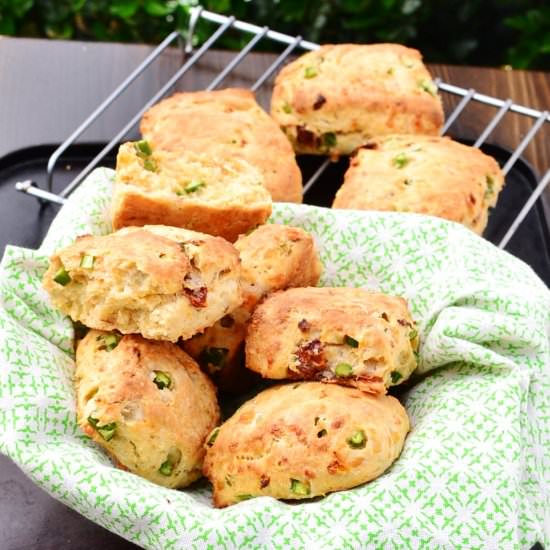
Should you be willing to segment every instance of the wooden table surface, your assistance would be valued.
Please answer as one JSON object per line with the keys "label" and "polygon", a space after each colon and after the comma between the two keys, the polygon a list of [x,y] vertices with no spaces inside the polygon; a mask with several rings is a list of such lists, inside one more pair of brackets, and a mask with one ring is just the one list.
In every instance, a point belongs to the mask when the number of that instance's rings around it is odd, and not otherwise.
{"label": "wooden table surface", "polygon": [[[58,144],[66,138],[78,125],[151,50],[149,46],[0,38],[0,158],[7,154],[30,146]],[[34,485],[6,457],[0,457],[0,550],[53,549],[75,550],[100,547],[104,550],[135,547],[55,501]],[[541,110],[550,108],[550,75],[542,72],[508,71],[493,69],[431,65],[433,75],[453,84],[505,99],[510,98],[516,102]],[[139,108],[173,73],[182,62],[182,52],[174,49],[164,53],[79,141],[82,142],[104,142],[109,140]],[[197,89],[206,86],[234,54],[227,52],[210,52],[200,62],[201,70],[188,73],[178,84],[177,89]],[[534,121],[510,113],[487,141],[513,149]],[[496,110],[471,105],[453,128],[453,133],[475,139]],[[545,124],[523,156],[541,173],[550,168],[549,125]],[[238,67],[236,76],[222,85],[249,85],[258,73],[269,66],[273,58],[270,54],[253,54]],[[259,94],[259,100],[265,107],[270,96],[267,91]],[[446,111],[453,106],[445,93]]]}

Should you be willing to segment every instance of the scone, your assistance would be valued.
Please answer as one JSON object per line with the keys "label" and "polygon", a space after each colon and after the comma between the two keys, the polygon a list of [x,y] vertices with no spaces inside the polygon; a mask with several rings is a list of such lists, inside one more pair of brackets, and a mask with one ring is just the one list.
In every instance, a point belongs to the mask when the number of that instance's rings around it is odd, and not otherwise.
{"label": "scone", "polygon": [[50,259],[50,265],[43,279],[43,285],[50,295],[53,305],[65,314],[91,328],[141,334],[147,338],[175,341],[179,338],[188,338],[210,326],[242,303],[242,294],[240,284],[240,262],[237,249],[221,238],[182,229],[163,226],[146,226],[142,228],[126,228],[106,236],[84,236],[77,238],[73,244],[58,251]]}
{"label": "scone", "polygon": [[265,295],[274,291],[292,287],[314,286],[318,283],[322,270],[322,266],[313,236],[301,228],[276,224],[266,224],[247,235],[241,236],[235,245],[239,252],[242,264],[242,274],[243,290],[245,297],[245,304],[251,311]]}
{"label": "scone", "polygon": [[376,44],[372,45],[342,44],[338,45],[325,45],[316,50],[305,54],[283,68],[276,78],[271,105],[271,114],[289,138],[296,152],[310,154],[348,155],[375,136],[393,133],[428,134],[435,135],[440,132],[444,118],[441,100],[418,51],[396,44]]}
{"label": "scone", "polygon": [[415,353],[419,344],[418,334],[404,299],[355,288],[325,288],[291,289],[273,294],[257,307],[249,324],[246,342],[246,366],[265,378],[315,380],[357,387],[365,393],[384,394],[388,387],[402,382],[407,379],[416,367]]}
{"label": "scone", "polygon": [[123,336],[119,334],[91,330],[77,347],[75,380],[76,384],[78,422],[84,432],[111,454],[122,467],[155,483],[171,488],[184,487],[200,477],[204,453],[204,443],[207,436],[219,421],[219,411],[214,387],[195,362],[174,344],[167,342],[150,341],[136,335]]}
{"label": "scone", "polygon": [[407,413],[398,400],[390,396],[368,396],[354,388],[310,382],[278,386],[262,392],[246,403],[228,420],[208,437],[203,471],[212,483],[214,503],[218,508],[257,496],[270,496],[281,499],[305,499],[356,486],[380,476],[399,456],[410,427]]}
{"label": "scone", "polygon": [[244,303],[202,333],[183,343],[184,348],[213,378],[220,389],[224,391],[243,391],[252,380],[250,371],[244,368],[244,353],[243,346],[249,319],[258,302],[270,292],[293,287],[314,286],[318,283],[322,268],[313,238],[310,234],[299,228],[275,224],[267,224],[259,227],[248,235],[242,235],[234,245],[240,253]]}
{"label": "scone", "polygon": [[244,367],[244,343],[247,327],[251,314],[246,307],[241,306],[231,312],[201,333],[181,343],[183,349],[198,362],[204,372],[208,373],[218,389],[223,392],[235,394],[246,392],[259,380],[258,375]]}
{"label": "scone", "polygon": [[147,141],[122,144],[118,152],[112,207],[112,224],[115,229],[130,226],[141,226],[151,224],[161,224],[179,227],[223,237],[233,243],[240,235],[265,222],[271,213],[271,196],[262,184],[263,176],[259,170],[244,160],[227,158],[221,160],[215,157],[190,151],[173,152],[152,149]]}
{"label": "scone", "polygon": [[461,223],[480,234],[487,225],[488,209],[495,206],[500,191],[504,184],[504,177],[496,161],[478,149],[458,143],[446,137],[392,135],[373,140],[358,151],[344,177],[344,183],[337,193],[333,203],[333,208],[410,212],[429,214]]}
{"label": "scone", "polygon": [[178,152],[185,150],[202,153],[216,159],[244,159],[261,171],[264,183],[274,201],[291,202],[302,202],[302,184],[301,175],[290,143],[278,126],[256,102],[253,92],[243,89],[223,89],[225,90],[177,93],[154,106],[144,114],[140,128],[143,137],[150,142],[154,149]]}

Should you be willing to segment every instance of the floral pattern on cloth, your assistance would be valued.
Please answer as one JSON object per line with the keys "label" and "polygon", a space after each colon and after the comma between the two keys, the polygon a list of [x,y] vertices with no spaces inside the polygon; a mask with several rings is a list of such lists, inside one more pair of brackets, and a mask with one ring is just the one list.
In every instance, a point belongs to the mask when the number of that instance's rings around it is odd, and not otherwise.
{"label": "floral pattern on cloth", "polygon": [[528,266],[459,225],[439,219],[412,214],[340,211],[295,204],[275,204],[271,221],[303,227],[314,235],[325,267],[320,285],[361,287],[406,297],[419,327],[421,343],[418,369],[411,388],[399,395],[411,416],[412,429],[400,458],[383,476],[369,483],[310,502],[291,504],[263,496],[220,510],[212,507],[209,486],[204,480],[181,492],[163,488],[113,466],[108,457],[77,428],[75,411],[73,333],[71,321],[52,308],[40,282],[51,253],[83,233],[105,234],[111,231],[109,216],[113,171],[97,168],[70,198],[53,223],[39,251],[7,246],[0,268],[0,450],[13,459],[32,480],[55,497],[93,521],[147,549],[271,548],[318,549],[363,548],[438,549],[471,548],[488,549],[529,548],[538,541],[550,548],[550,357],[549,346],[550,292]]}

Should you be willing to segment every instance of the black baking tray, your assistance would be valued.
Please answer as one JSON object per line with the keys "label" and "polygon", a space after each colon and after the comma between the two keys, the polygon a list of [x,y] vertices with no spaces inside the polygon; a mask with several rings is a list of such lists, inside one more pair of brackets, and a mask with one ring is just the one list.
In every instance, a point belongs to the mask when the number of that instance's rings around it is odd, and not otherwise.
{"label": "black baking tray", "polygon": [[[15,182],[29,179],[37,183],[40,187],[45,188],[47,160],[57,146],[53,145],[28,148],[14,152],[0,159],[0,252],[8,243],[31,248],[38,248],[52,220],[59,210],[59,206],[51,203],[41,204],[36,199],[14,190]],[[549,221],[545,217],[543,205],[539,199],[505,249],[529,264],[545,283],[550,287],[550,238]],[[496,244],[501,240],[512,221],[535,188],[538,180],[537,174],[526,161],[519,159],[506,177],[506,184],[499,198],[497,206],[491,213],[485,235],[487,239]],[[70,147],[56,168],[54,192],[60,192],[102,148],[104,144],[78,144]],[[305,196],[306,203],[329,207],[348,164],[348,160],[344,158],[331,164]],[[302,156],[299,161],[305,181],[319,167],[320,157]],[[510,156],[510,152],[495,145],[485,144],[481,150],[492,156],[503,166]],[[102,166],[113,166],[115,159],[113,154],[104,159]]]}

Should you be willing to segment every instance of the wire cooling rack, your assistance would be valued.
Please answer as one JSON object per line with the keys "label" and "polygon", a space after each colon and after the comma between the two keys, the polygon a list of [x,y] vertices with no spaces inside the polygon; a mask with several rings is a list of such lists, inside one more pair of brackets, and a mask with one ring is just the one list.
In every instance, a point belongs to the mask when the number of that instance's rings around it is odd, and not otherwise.
{"label": "wire cooling rack", "polygon": [[[215,90],[224,80],[262,40],[270,40],[286,46],[282,52],[250,87],[256,93],[283,64],[295,50],[316,50],[320,45],[305,40],[300,36],[291,36],[239,20],[232,16],[228,17],[197,7],[192,10],[187,37],[184,45],[186,57],[183,64],[155,95],[148,100],[134,116],[100,151],[60,193],[53,193],[54,172],[59,159],[76,141],[132,83],[155,60],[172,44],[183,40],[182,35],[176,31],[167,36],[149,55],[86,119],[51,155],[47,164],[47,189],[38,188],[35,183],[28,180],[16,183],[16,189],[44,201],[63,204],[68,196],[85,178],[137,125],[145,111],[164,97],[180,79],[189,71],[226,31],[232,29],[246,35],[251,35],[251,39],[207,86],[207,90]],[[436,79],[435,82],[440,92],[460,98],[455,108],[447,118],[441,134],[445,134],[461,115],[470,102],[476,102],[496,109],[496,113],[481,133],[473,145],[480,148],[508,113],[517,113],[532,120],[532,126],[511,154],[502,169],[506,176],[544,124],[550,122],[549,111],[540,111],[505,100],[479,93],[472,89],[465,89]],[[536,186],[498,244],[499,248],[505,248],[550,181],[550,170],[548,168]],[[200,18],[218,26],[201,47],[195,51],[192,46],[195,28]],[[318,167],[304,184],[304,194],[313,186],[330,164],[330,158],[320,159]]]}

